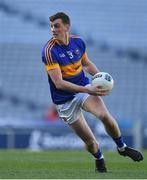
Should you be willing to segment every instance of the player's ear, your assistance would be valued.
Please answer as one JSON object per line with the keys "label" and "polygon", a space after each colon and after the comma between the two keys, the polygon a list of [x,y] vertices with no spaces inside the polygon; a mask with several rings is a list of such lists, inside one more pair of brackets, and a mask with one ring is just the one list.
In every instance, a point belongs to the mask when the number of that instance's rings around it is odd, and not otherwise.
{"label": "player's ear", "polygon": [[64,25],[66,26],[67,33],[70,29],[70,25],[68,24]]}

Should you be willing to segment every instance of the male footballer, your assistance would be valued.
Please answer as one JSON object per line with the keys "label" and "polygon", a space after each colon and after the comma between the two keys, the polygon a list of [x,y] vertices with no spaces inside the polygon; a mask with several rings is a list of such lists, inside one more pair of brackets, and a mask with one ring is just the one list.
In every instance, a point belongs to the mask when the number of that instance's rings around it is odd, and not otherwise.
{"label": "male footballer", "polygon": [[127,146],[123,140],[121,134],[120,130],[116,121],[112,115],[111,115],[100,96],[107,96],[108,91],[100,89],[102,87],[92,86],[89,83],[89,79],[85,76],[85,72],[89,73],[92,76],[99,72],[96,66],[90,61],[86,52],[86,46],[83,40],[79,36],[71,35],[69,34],[70,28],[70,20],[69,16],[62,12],[59,12],[49,17],[51,30],[53,36],[45,45],[42,51],[42,59],[45,65],[48,77],[48,81],[50,86],[50,90],[53,103],[55,104],[60,118],[66,123],[67,123],[72,130],[82,139],[85,144],[85,147],[91,154],[95,159],[96,171],[102,173],[107,171],[103,155],[99,145],[94,135],[88,125],[83,115],[82,110],[91,113],[96,116],[96,118],[101,120],[108,134],[111,136],[117,147],[118,153],[123,156],[127,156],[135,161],[139,161],[143,160],[142,154],[138,151],[134,149]]}

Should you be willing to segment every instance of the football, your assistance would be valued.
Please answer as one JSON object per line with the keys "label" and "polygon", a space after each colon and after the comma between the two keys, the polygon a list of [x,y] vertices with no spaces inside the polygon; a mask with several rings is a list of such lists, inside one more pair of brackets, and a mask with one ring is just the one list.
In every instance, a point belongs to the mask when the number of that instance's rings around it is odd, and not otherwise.
{"label": "football", "polygon": [[110,91],[112,90],[114,83],[114,81],[112,77],[109,73],[105,72],[98,72],[100,73],[96,73],[92,78],[92,85],[100,86],[102,89]]}

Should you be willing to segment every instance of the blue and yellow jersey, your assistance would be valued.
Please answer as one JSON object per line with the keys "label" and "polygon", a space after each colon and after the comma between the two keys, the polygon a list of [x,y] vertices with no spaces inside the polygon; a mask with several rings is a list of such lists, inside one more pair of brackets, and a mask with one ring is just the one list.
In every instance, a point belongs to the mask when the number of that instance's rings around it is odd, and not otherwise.
{"label": "blue and yellow jersey", "polygon": [[[85,45],[85,44],[82,39],[77,36],[70,36],[68,45],[65,45],[61,44],[54,38],[51,39],[47,42],[42,51],[42,60],[45,64],[46,71],[53,70],[51,69],[59,68],[61,69],[62,77],[65,80],[75,84],[78,85],[84,86],[88,84],[89,82],[88,78],[86,77],[82,67],[82,61],[84,60],[84,56],[86,56]],[[48,74],[48,78],[50,86],[51,95],[52,99],[55,104],[62,104],[74,98],[75,94],[76,93],[57,89]]]}

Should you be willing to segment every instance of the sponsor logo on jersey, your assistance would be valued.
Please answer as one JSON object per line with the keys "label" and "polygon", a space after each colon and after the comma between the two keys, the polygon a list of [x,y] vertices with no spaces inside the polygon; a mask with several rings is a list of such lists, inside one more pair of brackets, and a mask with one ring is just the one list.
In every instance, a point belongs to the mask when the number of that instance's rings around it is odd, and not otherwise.
{"label": "sponsor logo on jersey", "polygon": [[65,54],[64,53],[60,53],[59,55],[61,58],[65,57]]}

